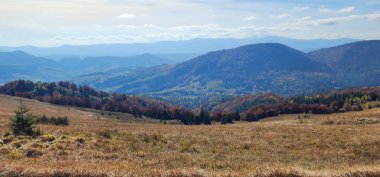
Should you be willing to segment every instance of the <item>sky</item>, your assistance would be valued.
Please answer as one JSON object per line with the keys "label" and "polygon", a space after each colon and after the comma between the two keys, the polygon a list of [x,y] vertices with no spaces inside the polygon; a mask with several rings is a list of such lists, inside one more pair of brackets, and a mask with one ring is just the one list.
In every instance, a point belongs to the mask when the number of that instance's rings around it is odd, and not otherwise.
{"label": "sky", "polygon": [[0,46],[19,46],[30,45],[46,47],[65,45],[74,45],[112,43],[137,43],[154,42],[168,40],[186,40],[196,38],[245,38],[269,36],[278,36],[301,39],[311,39],[324,38],[328,39],[343,38],[368,39],[380,39],[380,0],[321,0],[315,1],[303,0],[167,0],[0,0]]}

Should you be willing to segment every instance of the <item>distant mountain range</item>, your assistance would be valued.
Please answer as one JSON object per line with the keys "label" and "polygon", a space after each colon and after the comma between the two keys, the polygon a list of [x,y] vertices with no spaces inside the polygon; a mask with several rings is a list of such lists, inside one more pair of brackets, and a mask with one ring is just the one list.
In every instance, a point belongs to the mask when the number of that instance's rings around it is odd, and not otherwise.
{"label": "distant mountain range", "polygon": [[310,53],[305,53],[281,44],[272,43],[248,45],[232,49],[211,52],[188,61],[172,66],[157,67],[141,70],[137,72],[113,77],[97,82],[89,83],[98,88],[116,92],[135,94],[142,94],[147,96],[160,98],[176,104],[184,105],[189,107],[215,103],[233,96],[264,92],[271,92],[284,95],[292,95],[328,89],[355,86],[363,86],[380,85],[380,41],[360,41],[335,47],[318,50]]}
{"label": "distant mountain range", "polygon": [[[91,73],[106,75],[110,75],[115,76],[119,74],[124,74],[141,68],[174,63],[173,61],[157,56],[149,54],[144,54],[135,56],[123,57],[113,57],[109,56],[97,57],[87,57],[83,59],[77,58],[67,58],[57,61],[45,58],[34,56],[21,51],[16,51],[14,52],[0,52],[0,83],[4,83],[12,80],[21,79],[26,79],[36,81],[49,81],[66,80]],[[97,80],[102,79],[97,76]]]}
{"label": "distant mountain range", "polygon": [[37,57],[21,51],[9,52],[0,52],[0,84],[11,80],[22,79],[50,81],[69,80],[82,85],[88,85],[108,91],[141,95],[162,99],[172,103],[189,107],[196,107],[201,105],[212,107],[223,101],[239,95],[244,95],[267,92],[283,95],[294,95],[324,90],[339,88],[380,85],[380,40],[375,40],[354,42],[337,46],[324,48],[306,53],[283,44],[275,43],[265,43],[244,45],[236,48],[219,50],[204,54],[184,62],[176,63],[175,59],[168,59],[168,56],[185,56],[179,50],[177,54],[162,54],[158,55],[146,54],[124,57],[110,56],[88,57],[83,58],[71,57],[56,61],[42,57]]}
{"label": "distant mountain range", "polygon": [[259,43],[281,43],[302,51],[310,51],[322,48],[330,47],[356,41],[355,39],[334,39],[330,40],[326,39],[304,40],[300,39],[293,39],[274,36],[269,37],[234,39],[230,38],[220,39],[198,39],[175,41],[165,41],[153,43],[116,44],[79,45],[78,46],[72,45],[66,45],[58,47],[43,48],[31,46],[13,47],[0,47],[0,52],[8,52],[20,50],[39,57],[55,58],[57,59],[70,57],[109,56],[116,56],[120,57],[136,55],[147,53],[169,57],[178,62],[195,57],[195,55],[198,55],[217,50],[235,48],[243,45]]}

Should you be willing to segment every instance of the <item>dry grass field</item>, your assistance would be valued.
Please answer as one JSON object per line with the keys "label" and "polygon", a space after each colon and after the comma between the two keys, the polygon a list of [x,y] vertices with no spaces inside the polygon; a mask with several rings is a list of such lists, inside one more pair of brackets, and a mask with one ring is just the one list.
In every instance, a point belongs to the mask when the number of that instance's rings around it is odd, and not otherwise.
{"label": "dry grass field", "polygon": [[136,119],[126,114],[116,114],[101,116],[97,111],[63,107],[28,100],[24,101],[34,115],[61,116],[67,116],[70,122],[70,126],[37,125],[44,135],[36,138],[26,137],[16,137],[9,135],[8,122],[18,104],[18,98],[9,97],[0,95],[0,176],[359,176],[380,176],[380,109],[372,109],[359,112],[344,113],[328,115],[309,115],[305,118],[298,119],[298,115],[286,115],[270,118],[253,123],[241,122],[229,125],[191,126],[165,124],[147,119]]}

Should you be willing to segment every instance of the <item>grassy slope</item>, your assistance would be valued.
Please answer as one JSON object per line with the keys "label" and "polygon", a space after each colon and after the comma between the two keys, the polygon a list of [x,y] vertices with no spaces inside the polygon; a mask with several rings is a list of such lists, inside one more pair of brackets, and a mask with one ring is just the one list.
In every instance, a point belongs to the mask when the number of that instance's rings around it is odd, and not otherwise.
{"label": "grassy slope", "polygon": [[[37,138],[4,136],[8,130],[7,125],[17,105],[17,98],[0,95],[0,162],[0,172],[8,176],[12,174],[23,174],[27,176],[39,176],[57,175],[62,172],[73,175],[87,175],[91,176],[114,175],[118,176],[135,174],[153,176],[160,174],[164,176],[193,176],[197,175],[212,176],[244,176],[265,173],[277,169],[281,171],[296,171],[302,175],[321,176],[339,175],[349,171],[366,170],[380,170],[380,109],[373,109],[360,112],[329,115],[310,115],[304,119],[297,119],[298,115],[286,115],[267,119],[253,123],[240,122],[232,125],[192,126],[158,124],[154,121],[146,120],[137,120],[128,115],[118,115],[120,120],[103,117],[97,120],[99,114],[90,110],[80,110],[31,101],[24,101],[27,105],[32,107],[32,112],[39,115],[43,113],[49,116],[68,116],[72,125],[66,127],[54,126],[39,126],[45,135]],[[112,137],[108,139],[105,134]]]}

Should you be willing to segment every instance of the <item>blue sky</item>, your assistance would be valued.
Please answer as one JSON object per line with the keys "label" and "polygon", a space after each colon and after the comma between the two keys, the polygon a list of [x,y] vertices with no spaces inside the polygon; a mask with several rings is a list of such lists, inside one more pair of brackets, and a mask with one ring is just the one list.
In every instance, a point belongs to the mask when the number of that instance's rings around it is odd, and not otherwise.
{"label": "blue sky", "polygon": [[317,1],[295,0],[283,0],[279,1],[269,0],[177,0],[92,0],[0,0],[0,45],[7,46],[33,45],[40,46],[57,46],[67,44],[128,43],[145,42],[152,42],[166,40],[183,40],[195,38],[241,38],[267,36],[275,35],[293,38],[309,39],[322,38],[346,38],[369,39],[380,39],[380,0],[321,0]]}

